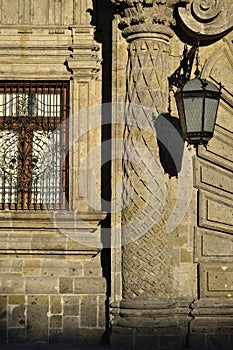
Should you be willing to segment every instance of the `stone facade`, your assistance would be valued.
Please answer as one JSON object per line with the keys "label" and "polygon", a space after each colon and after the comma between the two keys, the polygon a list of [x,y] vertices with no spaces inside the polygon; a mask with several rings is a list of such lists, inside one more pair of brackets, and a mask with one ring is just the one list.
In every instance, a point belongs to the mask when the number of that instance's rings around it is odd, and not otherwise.
{"label": "stone facade", "polygon": [[[101,113],[95,115],[94,126],[88,116],[88,107],[101,104],[101,47],[94,39],[94,27],[90,24],[91,18],[92,1],[6,1],[2,0],[0,14],[1,80],[10,81],[32,80],[37,81],[69,81],[69,127],[70,131],[69,166],[70,170],[69,187],[69,212],[25,211],[2,211],[0,215],[0,282],[0,307],[1,311],[0,342],[17,343],[47,342],[52,343],[82,343],[89,342],[100,343],[106,331],[106,282],[101,264],[101,232],[98,224],[105,218],[106,213],[101,212],[100,200],[95,200],[95,209],[90,205],[93,193],[100,191],[101,178],[95,173],[95,184],[91,185],[93,175],[90,166],[90,172],[78,173],[90,149],[101,142]],[[97,165],[100,157],[97,155],[95,160]]]}
{"label": "stone facade", "polygon": [[[231,0],[204,1],[168,0],[44,0],[0,0],[0,69],[1,81],[69,81],[69,211],[40,211],[0,210],[0,343],[105,343],[113,349],[142,350],[158,349],[233,349],[233,281],[232,196],[233,146],[232,129],[233,88],[232,29],[233,4]],[[179,122],[173,94],[169,94],[168,79],[179,66],[184,43],[191,47],[198,33],[200,40],[199,52],[202,76],[218,86],[223,84],[220,104],[213,138],[206,147],[200,146],[196,148],[184,144],[179,133]]]}
{"label": "stone facade", "polygon": [[[124,150],[126,159],[121,172],[124,181],[122,197],[125,201],[121,215],[116,214],[115,218],[122,227],[122,253],[115,248],[113,258],[115,268],[115,280],[118,281],[118,275],[122,271],[122,290],[115,285],[115,296],[112,303],[112,323],[113,327],[112,346],[118,348],[119,344],[128,349],[178,349],[185,348],[206,349],[213,348],[232,349],[232,343],[232,299],[231,241],[232,205],[232,185],[232,40],[232,4],[228,1],[119,1],[115,0],[115,10],[118,14],[115,25],[116,35],[114,68],[116,89],[113,98],[119,103],[126,97],[130,103],[136,105],[127,109],[124,116],[116,116],[120,131],[123,125]],[[167,137],[162,138],[159,127],[160,115],[168,112],[168,95],[161,99],[166,90],[167,77],[171,76],[179,65],[180,56],[185,42],[191,45],[194,41],[198,31],[201,44],[200,49],[201,75],[217,85],[220,81],[224,86],[213,139],[209,143],[207,147],[180,147],[169,127],[168,122],[163,125],[167,129]],[[166,164],[166,156],[161,151],[159,141],[165,142],[177,166],[179,163],[179,148],[183,159],[176,178],[172,168]],[[170,100],[171,111],[168,120],[175,125],[176,108],[172,94]],[[116,160],[114,171],[119,182],[119,168]],[[160,192],[154,187],[153,182],[159,184]],[[159,124],[154,125],[152,114]],[[128,55],[123,56],[123,50],[127,51],[128,45]],[[128,72],[126,76],[124,68],[127,64]],[[123,38],[120,38],[119,30],[122,30]],[[143,104],[143,113],[138,106]],[[118,157],[113,153],[113,159]]]}

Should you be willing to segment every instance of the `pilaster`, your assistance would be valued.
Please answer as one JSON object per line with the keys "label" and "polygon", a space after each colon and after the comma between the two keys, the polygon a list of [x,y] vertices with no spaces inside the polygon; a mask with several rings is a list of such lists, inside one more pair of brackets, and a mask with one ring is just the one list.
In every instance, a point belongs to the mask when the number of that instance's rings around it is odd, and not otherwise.
{"label": "pilaster", "polygon": [[[93,148],[101,143],[101,47],[94,39],[94,29],[90,26],[85,25],[70,27],[72,39],[72,42],[69,48],[70,54],[67,60],[67,68],[71,72],[73,97],[72,102],[71,128],[72,132],[72,153],[74,157],[74,198],[73,209],[75,210],[81,207],[85,210],[100,210],[100,177],[96,176],[96,171],[101,168],[100,159],[100,154],[97,154],[91,164],[88,158]],[[90,179],[94,179],[96,186],[90,186]],[[94,197],[97,192],[99,198]],[[95,200],[95,206],[91,206]]]}

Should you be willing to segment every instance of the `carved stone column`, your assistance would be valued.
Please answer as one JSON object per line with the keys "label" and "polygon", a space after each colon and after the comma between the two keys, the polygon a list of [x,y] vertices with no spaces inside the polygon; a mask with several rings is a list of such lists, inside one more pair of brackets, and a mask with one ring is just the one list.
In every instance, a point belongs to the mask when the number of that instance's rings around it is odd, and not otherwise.
{"label": "carved stone column", "polygon": [[[123,35],[129,44],[128,49],[127,82],[127,100],[128,106],[126,114],[126,120],[124,137],[125,142],[124,180],[126,185],[123,191],[122,234],[123,247],[122,254],[123,298],[131,298],[135,300],[158,299],[168,299],[171,288],[171,259],[169,251],[168,237],[166,227],[171,208],[170,183],[164,176],[156,154],[158,153],[155,128],[155,120],[159,115],[167,112],[168,98],[168,87],[167,80],[168,74],[169,40],[173,33],[170,26],[173,22],[173,14],[174,6],[180,1],[139,0],[135,1],[127,0],[113,0],[122,19],[120,25],[123,31]],[[136,147],[141,144],[145,151],[140,155]],[[140,169],[136,171],[134,161]]]}
{"label": "carved stone column", "polygon": [[113,0],[122,18],[120,25],[122,32],[128,43],[127,83],[126,98],[124,139],[123,183],[122,234],[122,299],[120,303],[112,304],[113,324],[112,342],[119,350],[119,344],[126,345],[131,349],[139,348],[139,342],[144,349],[151,342],[151,348],[159,348],[166,334],[167,340],[176,338],[177,344],[171,343],[171,348],[181,348],[185,345],[188,326],[189,305],[185,300],[181,302],[172,300],[172,288],[173,278],[171,250],[171,241],[167,228],[173,207],[176,194],[177,179],[164,174],[164,170],[160,162],[158,142],[159,136],[158,123],[168,111],[168,86],[170,46],[169,41],[173,34],[171,27],[174,23],[173,16],[174,8],[179,1],[131,0],[120,1]]}

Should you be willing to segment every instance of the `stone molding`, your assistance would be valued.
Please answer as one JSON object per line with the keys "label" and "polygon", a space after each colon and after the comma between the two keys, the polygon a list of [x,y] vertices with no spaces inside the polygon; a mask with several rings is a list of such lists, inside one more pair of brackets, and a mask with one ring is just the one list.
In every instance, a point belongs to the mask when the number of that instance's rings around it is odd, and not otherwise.
{"label": "stone molding", "polygon": [[199,32],[200,38],[207,39],[211,39],[218,38],[223,36],[233,28],[233,5],[231,0],[213,0],[209,1],[203,0],[196,1],[191,1],[186,8],[178,8],[179,15],[183,25],[182,26],[190,37],[196,36]]}
{"label": "stone molding", "polygon": [[72,40],[70,30],[66,27],[60,27],[58,26],[51,28],[44,26],[39,27],[27,26],[17,26],[5,27],[0,26],[0,55],[1,65],[0,69],[1,79],[46,79],[51,78],[68,80],[70,77],[70,73],[66,68],[65,63],[69,52],[68,48],[71,46]]}
{"label": "stone molding", "polygon": [[233,339],[232,334],[233,300],[216,299],[202,299],[194,301],[191,306],[192,310],[190,314],[194,319],[190,322],[189,331],[189,343],[191,348],[200,349],[208,349],[212,348],[217,349],[232,349],[232,343]]}
{"label": "stone molding", "polygon": [[145,301],[131,300],[123,300],[119,303],[111,303],[112,313],[114,316],[112,323],[114,326],[125,327],[137,327],[141,328],[148,327],[148,329],[153,328],[157,328],[158,334],[160,328],[168,327],[171,331],[172,327],[187,326],[190,319],[189,315],[190,309],[190,301],[186,300],[179,301],[179,300],[149,300]]}
{"label": "stone molding", "polygon": [[233,194],[232,177],[232,172],[229,170],[227,170],[200,158],[194,160],[195,172],[194,171],[195,179],[195,187],[203,190],[208,191],[214,194],[219,195],[224,198],[232,199]]}
{"label": "stone molding", "polygon": [[81,80],[86,78],[89,79],[98,79],[99,77],[98,73],[101,68],[101,52],[100,47],[94,39],[94,29],[89,26],[73,26],[69,27],[72,37],[72,43],[69,49],[72,52],[67,60],[68,66],[72,73],[77,79]]}
{"label": "stone molding", "polygon": [[194,260],[197,263],[218,263],[220,267],[222,263],[233,263],[233,254],[232,256],[233,248],[233,236],[227,233],[214,230],[207,229],[201,228],[196,228],[194,234],[195,253]]}
{"label": "stone molding", "polygon": [[[221,263],[201,263],[199,267],[200,279],[200,298],[208,298],[227,299],[232,300],[233,296],[233,265],[228,263]],[[230,310],[225,310],[228,312]]]}
{"label": "stone molding", "polygon": [[91,19],[90,12],[92,8],[92,0],[44,0],[39,2],[36,0],[22,0],[18,1],[14,0],[1,0],[0,22],[4,25],[35,25],[39,26],[44,25],[49,25],[53,27],[57,25],[62,25],[67,26],[73,24],[83,25],[90,24]]}
{"label": "stone molding", "polygon": [[[9,254],[16,254],[20,256],[48,256],[52,255],[59,256],[74,256],[78,255],[91,256],[95,256],[102,248],[99,225],[100,221],[104,219],[106,214],[102,212],[98,213],[83,212],[77,213],[53,211],[55,212],[19,212],[15,211],[13,212],[0,212],[0,255]],[[86,241],[88,244],[84,245]]]}
{"label": "stone molding", "polygon": [[[232,132],[229,130],[227,130],[219,125],[216,125],[215,129],[215,133],[214,137],[212,141],[212,146],[211,148],[211,143],[207,148],[201,147],[198,148],[198,155],[199,157],[219,165],[220,166],[224,167],[226,169],[233,170],[233,166],[232,149],[233,145],[232,136]],[[221,152],[219,152],[219,149],[221,149]]]}
{"label": "stone molding", "polygon": [[56,228],[57,224],[60,228],[75,229],[79,230],[80,229],[86,230],[88,224],[92,226],[92,231],[97,229],[99,222],[105,218],[106,213],[102,212],[77,212],[53,211],[49,212],[31,211],[0,211],[0,227],[3,228],[36,228],[49,229]]}
{"label": "stone molding", "polygon": [[[195,300],[191,305],[192,309],[191,314],[197,318],[206,317],[213,317],[218,315],[221,323],[222,319],[221,315],[222,316],[227,318],[227,320],[231,326],[232,328],[233,307],[233,300],[224,300],[221,302],[218,300],[213,299],[211,300],[205,300],[201,299],[199,300]],[[216,325],[217,327],[217,323],[216,321]]]}
{"label": "stone molding", "polygon": [[33,26],[15,26],[10,27],[0,27],[0,44],[1,74],[4,79],[12,78],[13,73],[15,78],[25,79],[26,77],[38,79],[38,76],[48,78],[49,74],[52,78],[69,79],[72,75],[89,78],[98,78],[97,73],[101,68],[101,52],[100,47],[94,39],[94,28],[90,26],[75,26],[71,27],[57,26],[52,28],[44,26],[37,27]]}
{"label": "stone molding", "polygon": [[230,233],[233,234],[233,222],[232,218],[233,216],[232,199],[225,198],[220,195],[215,195],[212,193],[206,191],[200,190],[199,193],[199,226],[201,227],[208,228]]}

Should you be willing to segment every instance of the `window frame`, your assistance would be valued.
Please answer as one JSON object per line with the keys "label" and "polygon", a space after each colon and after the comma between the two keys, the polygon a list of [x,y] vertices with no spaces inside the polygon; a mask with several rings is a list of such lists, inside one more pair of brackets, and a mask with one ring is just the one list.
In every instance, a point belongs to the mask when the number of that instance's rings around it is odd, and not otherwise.
{"label": "window frame", "polygon": [[[69,194],[69,154],[68,150],[69,146],[69,111],[70,81],[66,80],[60,80],[56,81],[52,80],[5,80],[0,82],[0,94],[15,93],[19,95],[22,94],[26,95],[39,94],[44,97],[46,92],[50,99],[52,94],[60,94],[60,110],[59,119],[58,121],[58,115],[53,116],[25,115],[18,114],[15,116],[0,115],[0,131],[5,130],[17,130],[17,127],[21,123],[21,134],[19,134],[18,138],[23,137],[22,130],[26,130],[29,135],[28,129],[32,134],[34,130],[55,130],[55,127],[60,129],[62,151],[60,165],[60,172],[59,174],[61,183],[59,195],[59,202],[52,202],[32,203],[29,195],[23,194],[22,190],[19,189],[20,177],[19,179],[20,165],[18,165],[17,176],[17,203],[7,203],[2,200],[0,203],[0,210],[11,210],[15,211],[20,210],[68,210]],[[22,168],[22,174],[27,167],[28,172],[28,183],[31,181],[32,173],[32,151],[29,151],[30,155],[26,160],[26,168]],[[26,139],[25,143],[33,148],[33,141],[32,140]],[[31,125],[29,129],[22,124],[27,123],[26,118],[30,120]],[[19,149],[20,145],[18,141],[18,149],[20,156],[23,151]],[[26,184],[25,180],[22,180],[22,184]],[[23,178],[26,178],[25,173]],[[9,129],[6,128],[8,124]],[[16,118],[14,122],[13,118]]]}

